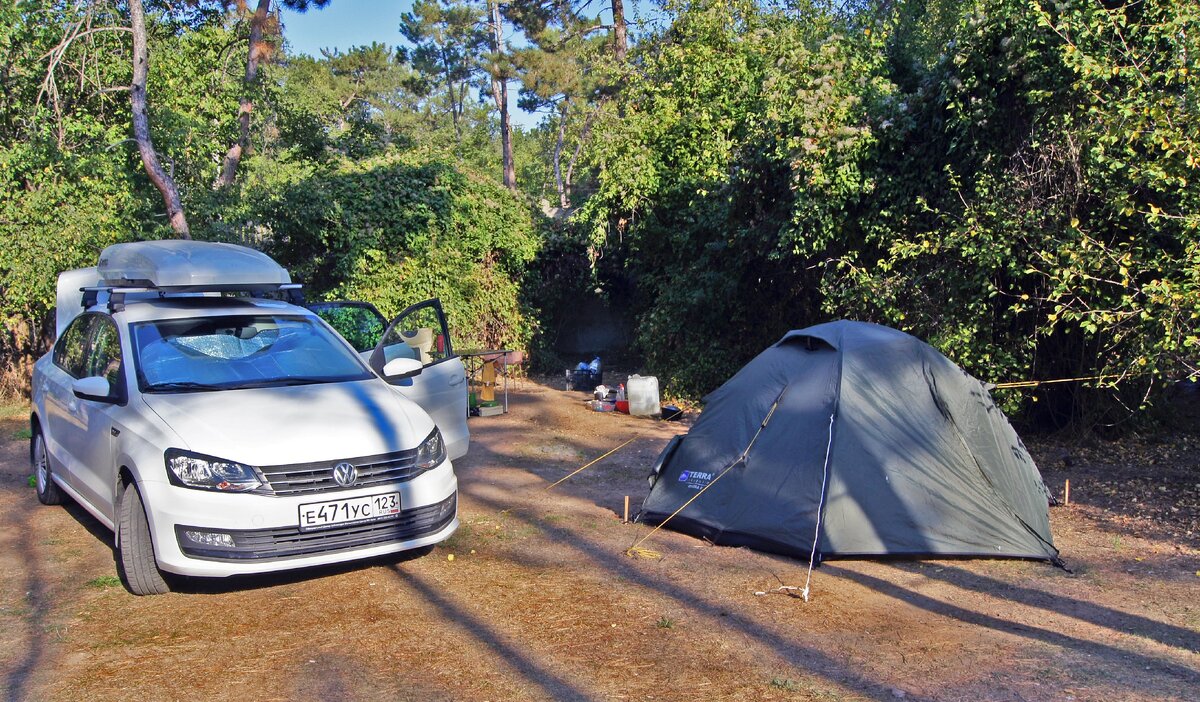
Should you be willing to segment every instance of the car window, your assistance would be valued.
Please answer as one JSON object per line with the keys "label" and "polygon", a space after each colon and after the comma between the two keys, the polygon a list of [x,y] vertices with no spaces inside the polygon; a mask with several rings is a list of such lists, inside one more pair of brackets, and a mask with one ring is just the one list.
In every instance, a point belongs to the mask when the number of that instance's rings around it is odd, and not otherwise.
{"label": "car window", "polygon": [[132,329],[139,385],[143,392],[182,392],[363,380],[373,376],[360,360],[325,327],[311,318],[263,314],[164,320],[135,324]]}
{"label": "car window", "polygon": [[424,306],[413,310],[392,324],[383,337],[381,344],[385,363],[398,358],[409,358],[421,361],[423,365],[429,365],[448,358],[452,352],[437,306]]}
{"label": "car window", "polygon": [[319,304],[309,307],[348,341],[359,352],[370,351],[378,344],[386,325],[384,318],[372,307],[348,304]]}
{"label": "car window", "polygon": [[111,319],[101,316],[96,316],[91,327],[90,340],[84,366],[85,377],[98,376],[106,378],[109,382],[111,388],[115,390],[121,388],[121,349],[118,329]]}
{"label": "car window", "polygon": [[92,323],[97,317],[93,313],[75,318],[59,338],[54,347],[53,362],[74,379],[84,378],[88,336]]}

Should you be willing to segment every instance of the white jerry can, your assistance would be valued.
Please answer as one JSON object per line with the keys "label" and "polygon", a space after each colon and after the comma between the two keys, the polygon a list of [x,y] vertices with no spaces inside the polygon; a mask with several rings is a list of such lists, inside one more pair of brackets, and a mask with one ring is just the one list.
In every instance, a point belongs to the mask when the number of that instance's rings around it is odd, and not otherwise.
{"label": "white jerry can", "polygon": [[650,376],[631,375],[628,379],[626,388],[629,405],[629,411],[632,416],[660,417],[661,410],[658,381],[656,377]]}

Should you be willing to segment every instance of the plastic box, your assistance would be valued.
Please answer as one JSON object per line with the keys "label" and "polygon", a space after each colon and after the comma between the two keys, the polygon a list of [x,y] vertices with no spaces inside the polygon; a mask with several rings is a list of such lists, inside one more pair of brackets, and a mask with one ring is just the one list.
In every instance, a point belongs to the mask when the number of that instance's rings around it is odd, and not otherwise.
{"label": "plastic box", "polygon": [[565,371],[566,381],[566,389],[569,390],[592,393],[595,387],[602,384],[602,371],[594,371],[585,370],[569,369]]}

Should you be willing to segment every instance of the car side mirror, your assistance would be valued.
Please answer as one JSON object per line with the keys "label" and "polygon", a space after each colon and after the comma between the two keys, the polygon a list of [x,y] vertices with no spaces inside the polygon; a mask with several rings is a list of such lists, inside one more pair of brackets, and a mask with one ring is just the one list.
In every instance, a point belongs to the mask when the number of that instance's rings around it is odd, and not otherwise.
{"label": "car side mirror", "polygon": [[109,382],[106,378],[99,376],[93,376],[75,380],[72,384],[73,395],[81,399],[114,404],[117,400]]}
{"label": "car side mirror", "polygon": [[419,360],[408,358],[396,358],[386,363],[383,367],[382,374],[385,379],[395,379],[412,377],[419,374],[423,369],[423,365]]}

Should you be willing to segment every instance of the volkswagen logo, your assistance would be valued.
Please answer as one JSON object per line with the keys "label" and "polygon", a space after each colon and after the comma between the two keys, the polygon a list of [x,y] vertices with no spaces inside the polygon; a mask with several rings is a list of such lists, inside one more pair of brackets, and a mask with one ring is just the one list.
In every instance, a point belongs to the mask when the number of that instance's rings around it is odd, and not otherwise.
{"label": "volkswagen logo", "polygon": [[332,476],[335,482],[339,485],[345,487],[353,485],[357,479],[357,470],[355,466],[348,462],[342,462],[335,465],[332,470]]}

